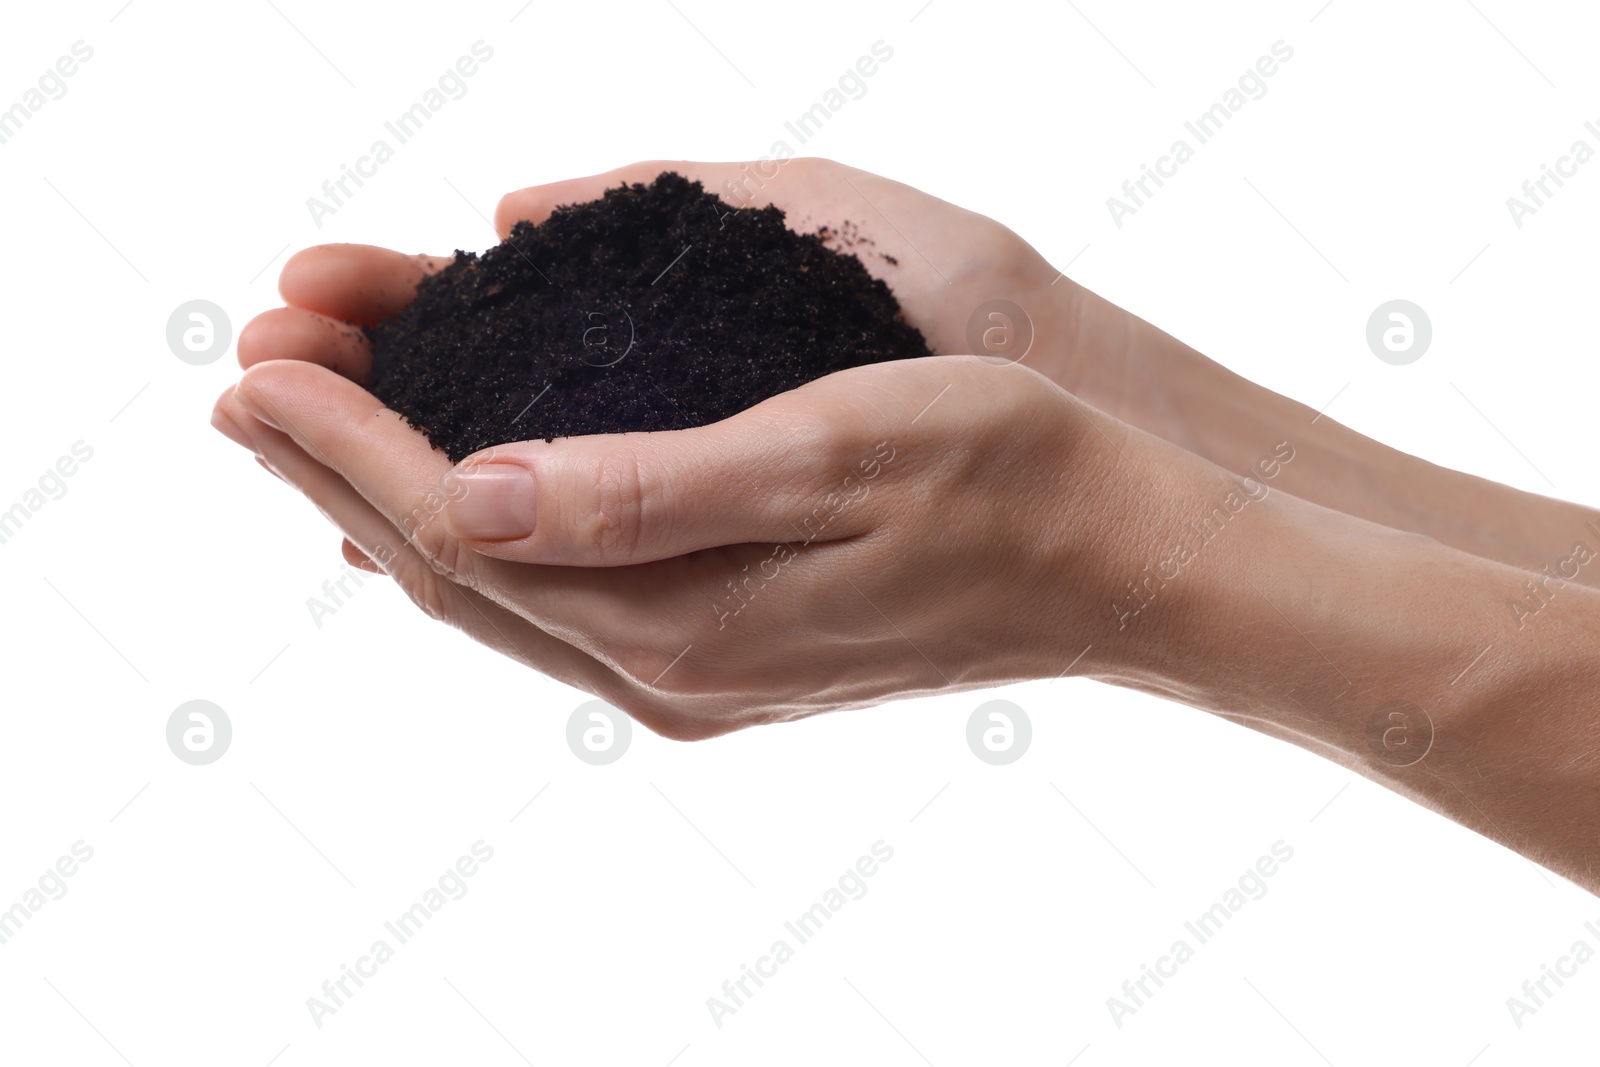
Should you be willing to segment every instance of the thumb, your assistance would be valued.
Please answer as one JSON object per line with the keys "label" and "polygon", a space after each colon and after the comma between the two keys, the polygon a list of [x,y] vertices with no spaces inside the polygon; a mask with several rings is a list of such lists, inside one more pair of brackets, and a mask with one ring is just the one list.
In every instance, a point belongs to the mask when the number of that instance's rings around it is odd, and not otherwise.
{"label": "thumb", "polygon": [[681,430],[587,436],[499,445],[467,457],[447,475],[443,520],[450,533],[481,554],[510,561],[552,565],[615,566],[642,563],[732,544],[833,540],[863,532],[870,524],[863,504],[881,462],[870,443],[858,444],[854,433],[837,433],[823,416],[780,424],[751,410],[712,425]]}

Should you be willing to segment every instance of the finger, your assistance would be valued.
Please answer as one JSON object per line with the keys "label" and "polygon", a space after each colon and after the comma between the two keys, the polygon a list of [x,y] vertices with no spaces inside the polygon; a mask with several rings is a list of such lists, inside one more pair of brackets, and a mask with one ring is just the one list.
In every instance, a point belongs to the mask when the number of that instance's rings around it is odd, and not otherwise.
{"label": "finger", "polygon": [[508,561],[579,567],[616,567],[667,559],[710,548],[744,544],[831,541],[855,536],[871,528],[875,509],[864,505],[884,454],[863,438],[864,424],[828,401],[829,391],[802,388],[708,426],[646,434],[607,434],[499,445],[467,457],[452,473],[453,492],[442,506],[445,528],[481,554]]}
{"label": "finger", "polygon": [[287,304],[358,325],[374,325],[405,307],[413,299],[417,283],[426,275],[441,269],[453,260],[450,256],[411,255],[375,246],[355,244],[332,244],[310,247],[293,255],[280,273],[279,292]]}
{"label": "finger", "polygon": [[249,436],[266,463],[284,480],[299,489],[367,557],[382,564],[426,615],[462,629],[477,640],[564,683],[602,695],[614,702],[631,701],[619,678],[592,657],[476,593],[447,581],[410,546],[391,523],[335,472],[315,460],[289,436],[260,422],[229,392],[218,401],[217,408]]}
{"label": "finger", "polygon": [[442,482],[451,465],[447,457],[367,391],[315,363],[277,359],[257,364],[246,370],[229,397],[244,411],[273,429],[287,434],[316,460],[341,476],[407,538],[414,541],[425,528],[436,525]]}
{"label": "finger", "polygon": [[371,347],[360,328],[343,321],[298,307],[273,308],[256,316],[241,329],[237,343],[237,355],[241,367],[246,368],[265,361],[296,359],[316,363],[360,384],[369,383],[371,374]]}
{"label": "finger", "polygon": [[[480,593],[644,685],[661,669],[661,634],[703,625],[710,616],[705,589],[721,587],[740,570],[721,554],[704,552],[636,567],[531,567],[478,552],[451,533],[440,515],[450,496],[461,496],[461,487],[445,477],[453,471],[448,459],[363,389],[316,365],[297,361],[272,361],[247,370],[231,397],[246,412],[285,430],[302,449],[343,478],[386,519],[436,572]],[[371,556],[371,547],[347,529],[356,545]]]}
{"label": "finger", "polygon": [[[246,412],[287,434],[316,460],[339,474],[404,536],[435,569],[478,591],[500,595],[526,582],[515,565],[467,551],[446,528],[440,517],[447,493],[460,491],[445,479],[453,468],[447,456],[431,447],[426,438],[365,390],[315,364],[296,361],[271,361],[247,369],[232,395]],[[537,597],[542,615],[561,616],[560,600],[568,584],[550,581]]]}
{"label": "finger", "polygon": [[378,574],[387,574],[376,563],[351,541],[346,536],[341,543],[341,554],[347,563],[360,569]]}
{"label": "finger", "polygon": [[605,191],[625,183],[650,182],[663,171],[674,171],[688,178],[701,181],[710,192],[722,193],[725,182],[736,181],[751,164],[737,163],[707,163],[684,161],[645,161],[628,165],[605,173],[532,186],[506,194],[497,205],[494,218],[497,231],[503,240],[517,221],[543,222],[557,206],[587,202],[600,198]]}

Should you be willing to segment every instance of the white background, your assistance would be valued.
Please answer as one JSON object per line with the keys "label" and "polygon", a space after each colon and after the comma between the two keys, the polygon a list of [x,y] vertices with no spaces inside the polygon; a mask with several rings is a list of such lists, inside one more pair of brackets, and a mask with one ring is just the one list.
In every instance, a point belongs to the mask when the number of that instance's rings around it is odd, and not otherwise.
{"label": "white background", "polygon": [[[755,159],[880,39],[895,55],[805,149],[895,177],[1006,222],[1079,281],[1247,375],[1398,448],[1537,492],[1595,501],[1593,254],[1600,161],[1517,229],[1504,202],[1600,117],[1592,9],[1491,0],[1180,3],[736,3],[328,4],[104,2],[7,7],[0,43],[0,108],[12,104],[79,39],[94,55],[0,152],[7,334],[0,509],[15,503],[79,439],[94,456],[0,553],[7,656],[0,775],[0,909],[13,904],[79,839],[95,854],[0,952],[0,1062],[79,1064],[818,1064],[1490,1064],[1578,1062],[1595,1040],[1600,962],[1590,963],[1519,1030],[1505,1000],[1600,921],[1600,902],[1532,864],[1319,759],[1187,709],[1078,680],[1009,688],[1034,721],[1033,749],[1011,767],[987,767],[966,749],[965,720],[988,693],[913,701],[685,746],[636,730],[631,750],[608,768],[580,764],[563,740],[567,716],[584,699],[431,623],[376,577],[318,629],[305,603],[342,570],[336,530],[207,424],[212,401],[237,374],[231,355],[203,368],[179,362],[165,344],[166,318],[184,300],[215,300],[238,327],[270,305],[285,251],[328,240],[447,252],[494,242],[484,218],[503,191],[649,158]],[[1116,228],[1104,203],[1280,39],[1294,59],[1145,209]],[[304,203],[481,38],[495,53],[455,100],[319,230]],[[880,838],[895,854],[817,938],[719,1029],[705,1004]],[[1215,940],[1119,1029],[1105,1003],[1280,839],[1295,854]],[[480,838],[495,858],[320,1029],[305,1003]],[[1400,296],[1429,311],[1434,347],[1410,367],[1381,364],[1363,341],[1371,309]],[[167,716],[196,697],[226,708],[236,735],[220,762],[191,768],[166,749]]]}

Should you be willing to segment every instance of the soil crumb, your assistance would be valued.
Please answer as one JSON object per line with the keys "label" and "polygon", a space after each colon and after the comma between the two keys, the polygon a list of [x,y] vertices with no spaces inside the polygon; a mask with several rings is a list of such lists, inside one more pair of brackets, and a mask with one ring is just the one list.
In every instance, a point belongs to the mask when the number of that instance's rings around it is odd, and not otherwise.
{"label": "soil crumb", "polygon": [[852,226],[810,234],[792,233],[778,208],[731,208],[696,181],[665,171],[653,181],[612,188],[597,201],[559,207],[542,224],[517,223],[506,240],[481,254],[457,250],[453,262],[420,282],[414,302],[395,316],[365,330],[373,351],[373,393],[455,461],[499,443],[574,435],[676,429],[713,423],[769,397],[840,369],[889,360],[933,355],[921,333],[905,321],[890,287],[871,276],[856,256],[835,251],[828,243],[866,244]]}

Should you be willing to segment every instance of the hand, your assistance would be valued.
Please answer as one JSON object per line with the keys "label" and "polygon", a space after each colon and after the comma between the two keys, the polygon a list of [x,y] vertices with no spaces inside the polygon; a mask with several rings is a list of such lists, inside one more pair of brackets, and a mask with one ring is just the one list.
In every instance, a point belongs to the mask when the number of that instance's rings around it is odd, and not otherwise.
{"label": "hand", "polygon": [[[668,168],[701,182],[733,207],[778,205],[792,230],[815,233],[824,225],[833,230],[832,247],[857,254],[868,271],[891,286],[909,321],[923,332],[935,354],[973,354],[967,330],[974,312],[991,299],[1007,299],[1025,310],[1036,341],[1022,361],[1069,389],[1074,388],[1071,353],[1074,307],[1068,295],[1078,291],[1020,237],[997,222],[897,182],[827,160],[802,158],[764,163],[641,162],[607,173],[523,189],[503,197],[495,214],[496,229],[503,239],[517,220],[543,221],[557,205],[592,201],[623,182],[646,182]],[[348,326],[372,324],[405,306],[422,274],[443,266],[450,257],[410,256],[369,246],[327,244],[295,255],[283,270],[279,287],[289,307],[271,310],[253,320],[239,338],[239,357],[245,366],[286,353],[322,363],[358,382],[365,381],[368,361],[363,340]]]}
{"label": "hand", "polygon": [[[1029,244],[1000,223],[898,182],[825,159],[799,158],[749,163],[641,162],[602,174],[527,188],[504,196],[496,212],[494,225],[503,239],[518,220],[542,222],[557,205],[594,200],[621,183],[648,182],[665,169],[699,181],[733,208],[775,205],[784,211],[789,229],[806,234],[828,227],[830,248],[858,257],[868,271],[891,287],[910,322],[922,331],[935,354],[977,354],[969,338],[969,321],[982,304],[998,298],[1011,301],[1058,332],[1066,320],[1055,313],[1068,287],[1050,285],[1060,276]],[[1023,360],[1054,380],[1066,368],[1068,347],[1038,345]]]}
{"label": "hand", "polygon": [[1107,576],[1127,569],[1126,532],[1143,489],[1115,471],[1122,457],[1105,434],[1107,421],[1029,369],[964,356],[888,362],[829,375],[711,426],[645,435],[604,435],[503,445],[472,456],[457,467],[357,385],[307,361],[269,361],[253,366],[216,407],[275,472],[300,489],[428,613],[541,671],[611,701],[663,735],[686,739],[908,695],[1058,674],[1081,646],[1112,629]]}
{"label": "hand", "polygon": [[[825,223],[840,235],[850,223],[861,259],[870,273],[892,285],[910,323],[920,328],[935,353],[969,353],[968,321],[983,302],[1004,298],[1031,310],[1026,325],[1035,342],[1020,359],[1069,390],[1090,384],[1066,356],[1075,347],[1064,340],[1074,295],[1089,295],[1059,276],[1025,241],[998,223],[902,184],[827,160],[803,158],[765,163],[645,162],[602,174],[523,189],[501,199],[494,225],[503,239],[518,220],[542,222],[557,205],[590,201],[623,182],[648,182],[665,169],[673,169],[724,195],[731,207],[779,205],[793,230],[814,232]],[[422,276],[444,266],[450,257],[410,255],[365,245],[324,245],[293,255],[280,276],[280,291],[289,306],[263,312],[242,329],[236,350],[242,367],[281,357],[316,362],[364,386],[370,382],[370,351],[358,326],[375,324],[406,306]],[[342,550],[349,563],[378,571],[347,539]],[[1103,319],[1105,305],[1083,303],[1087,319]],[[1104,407],[1103,399],[1090,390],[1089,401]],[[1114,367],[1106,374],[1121,382]]]}
{"label": "hand", "polygon": [[[1249,419],[1265,396],[1109,304],[1039,334],[1027,366],[997,366],[959,355],[880,364],[830,375],[707,428],[510,444],[469,458],[458,470],[360,387],[371,362],[356,323],[374,322],[406,304],[418,279],[439,262],[360,246],[330,246],[294,257],[279,284],[291,307],[259,317],[239,337],[244,380],[218,402],[213,422],[308,496],[348,534],[347,558],[393,575],[422,608],[525,663],[620,705],[657,732],[684,739],[916,693],[1061,673],[1084,674],[1187,702],[1331,757],[1597,889],[1593,843],[1600,819],[1593,767],[1564,755],[1593,742],[1600,677],[1600,591],[1571,587],[1532,640],[1509,640],[1496,605],[1528,575],[1371,521],[1230,478],[1220,467],[1087,405],[1028,367],[1099,376],[1077,394],[1122,414],[1115,397],[1144,402],[1139,367],[1181,377],[1171,396],[1227,401],[1203,421],[1136,409],[1134,422],[1167,437],[1187,425],[1210,454],[1246,471],[1213,436],[1219,426],[1270,447],[1279,419]],[[499,225],[655,172],[656,164],[510,196],[501,206]],[[886,277],[937,350],[946,351],[954,322],[924,272]],[[1419,759],[1374,742],[1396,700],[1415,710]],[[795,160],[762,190],[775,199],[849,172]],[[949,208],[904,187],[862,176],[889,211]],[[934,270],[946,287],[982,293],[983,220],[970,234],[979,268]],[[1031,281],[1029,251],[987,259],[1002,280],[1009,262]],[[1329,504],[1340,494],[1313,476],[1308,495]],[[673,164],[692,176],[738,168]]]}
{"label": "hand", "polygon": [[[694,430],[505,445],[465,460],[461,471],[493,462],[503,478],[453,477],[448,460],[363,390],[371,357],[358,325],[380,321],[408,303],[420,278],[446,260],[349,245],[312,248],[290,259],[279,283],[289,307],[259,315],[238,339],[245,379],[218,403],[216,423],[314,501],[347,532],[345,555],[353,563],[393,574],[421,607],[518,660],[619,705],[659,732],[688,738],[921,692],[991,685],[1060,671],[1097,640],[1096,669],[1107,670],[1123,640],[1113,604],[1146,562],[1131,546],[1168,533],[1150,504],[1150,472],[1172,467],[1193,510],[1222,477],[1214,467],[1094,411],[1028,368],[1069,366],[1072,350],[1056,330],[1039,334],[1022,366],[962,357],[907,360],[848,371],[814,382],[715,425]],[[497,212],[498,229],[672,167],[748,204],[778,202],[798,230],[854,222],[867,268],[887,280],[936,351],[964,350],[969,304],[1000,296],[1041,305],[1052,274],[1024,242],[997,224],[899,184],[822,160],[792,160],[756,185],[743,164],[652,163],[508,195]],[[1159,643],[1168,625],[1138,626],[1140,643]],[[516,481],[530,511],[507,512]]]}

